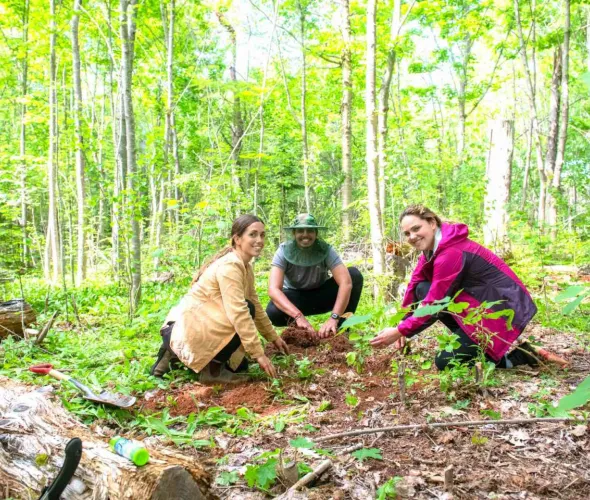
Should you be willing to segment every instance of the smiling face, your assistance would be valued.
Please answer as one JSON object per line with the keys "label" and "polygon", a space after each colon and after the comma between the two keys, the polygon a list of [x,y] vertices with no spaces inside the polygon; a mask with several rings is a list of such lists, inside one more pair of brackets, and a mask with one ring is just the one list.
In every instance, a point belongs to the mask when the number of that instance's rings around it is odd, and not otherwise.
{"label": "smiling face", "polygon": [[401,222],[401,229],[407,240],[413,247],[420,251],[432,251],[434,248],[435,236],[437,228],[437,223],[433,220],[426,220],[414,215],[406,215]]}
{"label": "smiling face", "polygon": [[259,222],[254,222],[248,226],[241,236],[234,236],[234,247],[245,262],[249,262],[251,259],[260,255],[264,247],[265,241],[265,227],[263,223]]}
{"label": "smiling face", "polygon": [[310,248],[315,242],[317,238],[317,229],[307,228],[302,228],[293,230],[294,237],[296,243],[299,248]]}

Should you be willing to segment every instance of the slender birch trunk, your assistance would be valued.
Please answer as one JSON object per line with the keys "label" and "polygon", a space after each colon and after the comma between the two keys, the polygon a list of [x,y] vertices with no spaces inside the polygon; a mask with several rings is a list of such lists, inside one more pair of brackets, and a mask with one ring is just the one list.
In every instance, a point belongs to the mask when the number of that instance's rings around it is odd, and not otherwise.
{"label": "slender birch trunk", "polygon": [[[383,237],[381,229],[381,217],[379,208],[377,171],[378,165],[377,138],[376,82],[376,14],[377,0],[368,0],[367,6],[366,37],[366,158],[367,171],[369,212],[371,228],[371,239],[373,255],[373,271],[376,276],[383,274],[385,266],[383,243]],[[374,292],[379,296],[379,288],[377,283]]]}
{"label": "slender birch trunk", "polygon": [[306,14],[305,9],[299,0],[300,15],[301,59],[302,63],[301,74],[301,122],[302,144],[303,162],[304,184],[304,190],[306,209],[307,213],[311,212],[311,197],[309,179],[309,165],[310,161],[309,156],[307,122],[307,111],[306,107],[307,95],[307,71],[306,48],[306,31],[305,33]]}
{"label": "slender birch trunk", "polygon": [[484,237],[485,245],[494,249],[499,255],[506,255],[510,249],[508,234],[508,204],[510,189],[510,178],[514,144],[514,122],[510,120],[494,120],[490,125],[490,145],[486,169],[487,185],[485,200],[485,214]]}
{"label": "slender birch trunk", "polygon": [[25,0],[22,18],[22,42],[24,49],[24,53],[21,62],[21,91],[22,101],[20,107],[19,153],[20,161],[20,176],[21,218],[20,222],[22,229],[22,262],[25,267],[29,266],[29,251],[27,227],[28,223],[27,212],[27,172],[26,149],[26,121],[27,107],[26,102],[28,90],[28,29],[30,6],[29,0]]}
{"label": "slender birch trunk", "polygon": [[132,85],[134,50],[136,6],[136,0],[120,0],[121,14],[121,24],[120,28],[122,51],[123,110],[125,118],[125,126],[127,143],[126,154],[127,160],[129,200],[129,215],[131,219],[131,246],[130,265],[131,279],[130,302],[130,314],[134,314],[141,300],[141,247],[138,202],[139,194],[136,189],[136,180],[137,172],[135,134],[135,121],[132,97]]}
{"label": "slender birch trunk", "polygon": [[[551,179],[555,169],[557,154],[559,128],[560,102],[561,95],[560,90],[562,75],[562,49],[559,45],[554,52],[554,63],[551,84],[551,93],[549,115],[549,127],[547,141],[547,146],[544,165],[545,175],[547,179]],[[551,215],[551,208],[553,204],[553,195],[548,188],[546,195],[546,209],[545,213],[547,218],[545,222],[550,223]]]}
{"label": "slender birch trunk", "polygon": [[50,0],[50,54],[49,69],[50,76],[49,99],[49,140],[48,163],[48,196],[49,200],[47,230],[47,241],[45,255],[45,277],[56,284],[62,271],[61,252],[58,230],[57,169],[57,88],[56,65],[56,33],[55,10],[55,0]]}
{"label": "slender birch trunk", "polygon": [[342,155],[342,170],[344,178],[342,188],[341,202],[342,210],[342,224],[343,238],[345,242],[349,242],[351,238],[351,221],[349,205],[352,203],[352,102],[353,94],[352,85],[351,40],[350,9],[349,0],[341,0],[342,35],[344,44],[342,52],[342,82],[343,92],[341,108],[342,129],[341,133]]}
{"label": "slender birch trunk", "polygon": [[82,0],[74,0],[74,13],[72,19],[72,47],[73,69],[74,91],[74,105],[73,110],[75,127],[76,145],[75,159],[76,163],[77,219],[77,251],[76,282],[78,286],[82,285],[86,276],[85,225],[85,168],[84,145],[81,122],[83,95],[82,97],[79,38],[79,23]]}
{"label": "slender birch trunk", "polygon": [[569,114],[569,62],[570,40],[570,0],[564,0],[564,36],[562,56],[561,95],[561,105],[559,121],[559,134],[556,158],[552,181],[552,191],[551,202],[549,208],[549,221],[552,237],[555,238],[557,230],[557,203],[556,196],[558,196],[561,190],[561,174],[564,162],[567,139],[567,135]]}
{"label": "slender birch trunk", "polygon": [[385,173],[387,160],[385,152],[388,132],[388,127],[387,123],[388,117],[390,89],[395,67],[396,57],[396,39],[400,30],[401,8],[401,0],[394,0],[394,5],[391,26],[391,42],[392,46],[388,52],[385,72],[382,79],[378,97],[378,174],[379,200],[381,220],[381,230],[384,235],[385,229],[384,221],[386,210],[386,192]]}

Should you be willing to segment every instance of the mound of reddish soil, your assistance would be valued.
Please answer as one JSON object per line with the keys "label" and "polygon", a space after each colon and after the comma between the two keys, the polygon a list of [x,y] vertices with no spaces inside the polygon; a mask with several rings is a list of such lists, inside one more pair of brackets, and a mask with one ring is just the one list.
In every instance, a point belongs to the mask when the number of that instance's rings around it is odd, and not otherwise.
{"label": "mound of reddish soil", "polygon": [[299,327],[290,326],[284,330],[281,336],[282,338],[287,344],[305,348],[309,347],[318,346],[320,343],[320,341],[316,334],[305,329],[297,328]]}
{"label": "mound of reddish soil", "polygon": [[222,391],[219,405],[224,407],[230,413],[241,407],[245,407],[259,414],[263,409],[269,405],[270,399],[270,393],[267,391],[262,383],[254,384],[242,385],[233,389]]}

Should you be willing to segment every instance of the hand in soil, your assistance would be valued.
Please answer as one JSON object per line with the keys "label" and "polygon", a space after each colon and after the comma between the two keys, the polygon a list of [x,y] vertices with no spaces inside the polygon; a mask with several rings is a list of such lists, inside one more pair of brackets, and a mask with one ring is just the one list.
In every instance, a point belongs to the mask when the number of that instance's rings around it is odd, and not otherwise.
{"label": "hand in soil", "polygon": [[306,316],[301,316],[296,320],[296,324],[299,328],[311,331],[311,332],[315,333],[315,329],[313,327],[305,317]]}
{"label": "hand in soil", "polygon": [[288,346],[285,341],[281,338],[280,337],[273,341],[274,346],[281,352],[286,355],[290,354],[289,353],[289,349]]}
{"label": "hand in soil", "polygon": [[380,348],[388,346],[393,344],[396,349],[402,348],[405,344],[405,336],[404,338],[397,328],[385,328],[374,338],[370,342],[372,346]]}
{"label": "hand in soil", "polygon": [[263,355],[256,359],[260,367],[269,377],[273,378],[277,378],[277,375],[276,370],[271,361],[267,356]]}
{"label": "hand in soil", "polygon": [[338,325],[338,321],[334,319],[329,318],[321,327],[318,333],[318,337],[322,339],[326,338],[337,333]]}

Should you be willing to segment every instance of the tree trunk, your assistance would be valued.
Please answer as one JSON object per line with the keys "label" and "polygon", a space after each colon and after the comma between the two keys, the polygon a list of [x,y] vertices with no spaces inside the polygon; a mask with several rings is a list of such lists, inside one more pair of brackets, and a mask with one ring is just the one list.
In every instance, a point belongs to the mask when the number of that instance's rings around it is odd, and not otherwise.
{"label": "tree trunk", "polygon": [[529,131],[527,143],[527,147],[525,159],[525,167],[523,176],[523,180],[521,206],[521,211],[524,211],[526,203],[528,186],[528,182],[531,163],[533,142],[533,125],[532,120],[529,127]]}
{"label": "tree trunk", "polygon": [[525,39],[520,14],[519,0],[513,0],[518,39],[520,46],[519,50],[526,78],[527,88],[528,92],[533,134],[536,153],[537,169],[539,173],[539,182],[538,219],[540,225],[545,221],[546,189],[547,179],[545,174],[541,140],[539,131],[537,110],[536,105],[536,67],[534,51],[535,47],[535,39],[536,25],[534,17],[535,11],[535,1],[531,7],[533,15],[531,30],[533,34],[532,45],[533,49],[532,62],[533,69],[532,74],[529,66]]}
{"label": "tree trunk", "polygon": [[80,68],[79,29],[79,13],[81,9],[82,0],[74,0],[74,13],[72,19],[72,46],[73,68],[74,92],[74,115],[76,142],[76,176],[77,198],[77,255],[76,282],[78,286],[82,285],[86,276],[85,228],[85,168],[84,145],[81,123],[82,107],[83,98],[82,93]]}
{"label": "tree trunk", "polygon": [[[383,274],[385,266],[383,243],[383,237],[381,229],[381,218],[379,205],[377,172],[378,164],[377,141],[376,80],[376,12],[377,0],[369,0],[367,4],[366,41],[367,45],[366,62],[366,156],[369,210],[371,229],[371,238],[373,258],[373,271],[376,276]],[[377,284],[374,291],[379,296],[379,289]]]}
{"label": "tree trunk", "polygon": [[0,339],[4,339],[11,335],[22,336],[25,328],[36,321],[36,315],[30,304],[21,299],[16,299],[0,303]]}
{"label": "tree trunk", "polygon": [[50,54],[49,69],[50,77],[49,100],[49,141],[48,164],[48,196],[49,200],[47,228],[47,238],[45,256],[45,277],[56,284],[62,271],[62,267],[59,236],[58,231],[57,188],[57,102],[56,59],[56,33],[55,10],[55,0],[50,0]]}
{"label": "tree trunk", "polygon": [[381,86],[378,97],[378,186],[382,234],[386,233],[384,220],[386,211],[386,186],[385,179],[386,157],[385,151],[386,147],[388,130],[387,122],[388,118],[390,89],[396,61],[396,39],[398,35],[400,24],[401,0],[394,0],[394,7],[392,16],[391,31],[391,42],[392,46],[387,55],[387,62],[385,72],[381,82]]}
{"label": "tree trunk", "polygon": [[570,0],[564,0],[564,36],[562,56],[561,97],[561,105],[559,121],[559,134],[555,164],[552,179],[552,191],[550,200],[548,221],[551,228],[552,236],[555,240],[557,228],[557,198],[561,189],[561,174],[564,162],[567,138],[567,134],[569,113],[569,59],[570,37]]}
{"label": "tree trunk", "polygon": [[341,0],[342,32],[344,46],[342,52],[342,79],[343,93],[341,109],[342,129],[341,133],[342,145],[342,170],[344,178],[342,188],[341,207],[342,205],[342,224],[343,238],[344,242],[349,242],[351,238],[351,217],[349,206],[352,202],[352,100],[353,96],[352,83],[351,42],[350,11],[349,0]]}
{"label": "tree trunk", "polygon": [[20,106],[19,157],[20,155],[20,180],[21,212],[22,244],[22,262],[25,267],[29,267],[29,253],[27,227],[28,222],[27,215],[27,173],[26,150],[26,119],[27,107],[26,103],[28,88],[28,29],[30,5],[29,0],[25,0],[22,18],[22,41],[24,53],[21,63],[21,92],[22,102]]}
{"label": "tree trunk", "polygon": [[508,222],[508,201],[510,189],[510,175],[514,143],[514,122],[510,120],[495,120],[491,122],[490,139],[490,146],[486,168],[487,188],[485,199],[485,211],[484,242],[486,246],[493,248],[495,252],[501,255],[507,254],[510,249],[507,232]]}
{"label": "tree trunk", "polygon": [[171,498],[178,499],[209,499],[210,475],[194,458],[183,455],[174,450],[157,445],[149,446],[150,462],[139,468],[125,458],[111,452],[108,445],[109,437],[92,431],[74,419],[52,396],[53,390],[51,386],[39,388],[23,385],[11,379],[0,377],[0,484],[4,485],[3,493],[7,493],[9,497],[25,498],[38,497],[45,485],[54,479],[63,461],[65,444],[73,437],[81,438],[83,451],[80,463],[72,479],[63,494],[63,498],[75,500],[89,499],[98,500],[133,498],[160,500]]}
{"label": "tree trunk", "polygon": [[127,143],[126,154],[128,175],[129,205],[129,214],[131,222],[131,246],[130,265],[131,279],[130,302],[130,313],[134,314],[140,302],[141,296],[141,247],[138,203],[139,199],[139,194],[136,189],[137,168],[136,164],[135,121],[132,98],[132,84],[134,49],[136,8],[136,0],[120,0],[121,14],[121,24],[122,64],[123,98],[124,104],[123,108],[125,119],[125,127]]}
{"label": "tree trunk", "polygon": [[306,106],[307,90],[306,44],[305,46],[306,38],[305,28],[306,18],[306,13],[304,8],[299,0],[300,16],[301,56],[302,60],[301,93],[301,122],[303,163],[304,183],[304,191],[306,207],[306,212],[311,212],[311,199],[309,179],[309,154],[308,143]]}
{"label": "tree trunk", "polygon": [[[549,179],[551,178],[555,169],[555,165],[557,154],[557,148],[559,128],[560,102],[560,87],[562,75],[562,50],[560,46],[555,49],[554,56],[554,64],[551,82],[551,94],[549,114],[549,128],[547,142],[547,147],[544,165],[545,177]],[[548,189],[545,197],[546,207],[545,214],[547,218],[545,222],[549,223],[550,217],[550,208],[552,205],[552,194]]]}

